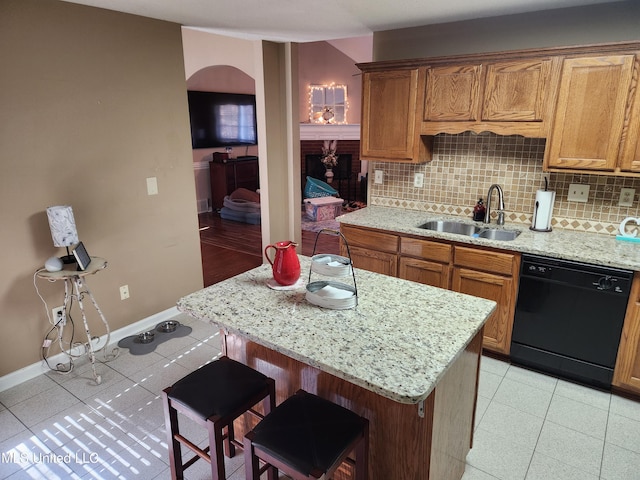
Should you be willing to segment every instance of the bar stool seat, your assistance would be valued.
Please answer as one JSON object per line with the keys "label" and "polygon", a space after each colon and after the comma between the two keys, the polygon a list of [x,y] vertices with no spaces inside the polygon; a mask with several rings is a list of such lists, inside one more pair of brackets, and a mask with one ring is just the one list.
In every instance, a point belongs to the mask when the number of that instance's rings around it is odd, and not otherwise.
{"label": "bar stool seat", "polygon": [[[172,479],[183,479],[184,470],[201,458],[210,463],[213,480],[225,480],[224,453],[231,457],[235,456],[235,447],[243,448],[243,444],[234,438],[233,421],[244,413],[251,413],[261,419],[265,417],[252,408],[265,399],[264,406],[265,415],[275,407],[275,384],[274,380],[243,364],[224,356],[187,375],[163,391],[162,395],[168,441]],[[201,448],[180,434],[178,422],[178,412],[208,430],[209,444],[206,448]],[[183,464],[182,460],[181,445],[185,446],[194,452],[195,456]]]}
{"label": "bar stool seat", "polygon": [[[244,446],[246,480],[258,480],[264,471],[268,470],[270,479],[277,478],[277,468],[296,480],[309,479],[330,478],[351,452],[355,449],[355,466],[356,480],[366,480],[368,473],[368,420],[345,408],[300,389],[295,395],[287,399],[268,415],[250,432],[245,435]],[[259,460],[263,461],[266,465],[260,469]]]}

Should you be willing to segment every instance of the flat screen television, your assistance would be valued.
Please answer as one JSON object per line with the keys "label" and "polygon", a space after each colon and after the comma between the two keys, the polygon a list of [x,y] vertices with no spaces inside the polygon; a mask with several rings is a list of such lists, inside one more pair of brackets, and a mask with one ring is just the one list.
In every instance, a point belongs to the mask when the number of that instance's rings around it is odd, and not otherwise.
{"label": "flat screen television", "polygon": [[191,128],[192,149],[234,146],[257,144],[256,103],[255,95],[213,92],[188,91],[188,99]]}

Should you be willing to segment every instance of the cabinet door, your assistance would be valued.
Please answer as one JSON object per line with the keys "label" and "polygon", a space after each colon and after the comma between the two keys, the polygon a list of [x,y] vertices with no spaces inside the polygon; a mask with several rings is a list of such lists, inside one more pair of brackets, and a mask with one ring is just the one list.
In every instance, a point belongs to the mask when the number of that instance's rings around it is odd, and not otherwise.
{"label": "cabinet door", "polygon": [[449,276],[450,269],[449,265],[406,257],[401,256],[399,260],[399,278],[446,289],[449,288]]}
{"label": "cabinet door", "polygon": [[510,351],[511,336],[513,321],[513,310],[515,306],[515,284],[512,278],[502,276],[489,273],[471,270],[464,268],[454,267],[452,278],[452,290],[459,292],[495,301],[498,305],[492,315],[487,321],[484,328],[483,348],[499,353],[508,355]]}
{"label": "cabinet door", "polygon": [[563,60],[559,93],[546,165],[552,168],[568,168],[582,170],[595,170],[612,171],[616,167],[633,69],[634,55],[567,58]]}
{"label": "cabinet door", "polygon": [[483,107],[481,117],[483,121],[543,121],[545,114],[545,101],[551,60],[517,61],[491,64],[487,66]]}
{"label": "cabinet door", "polygon": [[[619,164],[621,170],[631,172],[640,172],[640,92],[637,84],[636,86],[630,110],[630,121],[623,142],[623,148]],[[636,57],[635,72],[636,77],[640,76],[640,58]]]}
{"label": "cabinet door", "polygon": [[[350,246],[351,257],[354,267],[370,271],[395,277],[397,276],[397,255],[359,247]],[[346,257],[347,254],[346,247],[342,244],[341,247],[341,254]]]}
{"label": "cabinet door", "polygon": [[401,160],[410,161],[415,158],[414,143],[416,139],[415,127],[418,75],[418,68],[402,70],[363,72],[362,128],[361,137],[361,158],[366,159]]}
{"label": "cabinet door", "polygon": [[480,78],[482,68],[479,64],[469,66],[448,66],[428,68],[427,72],[424,114],[424,121],[478,121],[478,115]]}
{"label": "cabinet door", "polygon": [[623,328],[616,364],[614,372],[613,385],[640,394],[640,273],[636,273],[634,279],[628,307]]}

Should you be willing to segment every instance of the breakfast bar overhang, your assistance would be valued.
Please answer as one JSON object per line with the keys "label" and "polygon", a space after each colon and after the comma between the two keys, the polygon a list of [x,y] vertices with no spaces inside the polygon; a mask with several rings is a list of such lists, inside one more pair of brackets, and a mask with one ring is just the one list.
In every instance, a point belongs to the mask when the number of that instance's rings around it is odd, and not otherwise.
{"label": "breakfast bar overhang", "polygon": [[[223,353],[275,379],[278,404],[301,388],[348,408],[370,420],[369,479],[388,480],[459,480],[464,473],[465,459],[472,442],[483,325],[495,308],[496,302],[357,269],[358,306],[348,310],[324,309],[306,302],[304,286],[289,290],[273,290],[266,283],[272,277],[270,265],[262,266],[184,297],[177,304],[179,310],[221,329]],[[310,270],[310,258],[301,256],[302,278]],[[335,478],[350,478],[350,470],[346,468]],[[243,433],[244,425],[240,421],[238,433]]]}

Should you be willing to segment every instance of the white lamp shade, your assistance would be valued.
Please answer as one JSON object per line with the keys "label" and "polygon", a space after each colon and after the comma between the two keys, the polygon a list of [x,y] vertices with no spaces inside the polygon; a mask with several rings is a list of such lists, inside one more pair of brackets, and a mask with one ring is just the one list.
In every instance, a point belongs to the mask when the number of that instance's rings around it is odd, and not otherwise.
{"label": "white lamp shade", "polygon": [[73,212],[71,206],[55,206],[47,208],[47,214],[53,242],[55,247],[67,247],[79,243]]}

